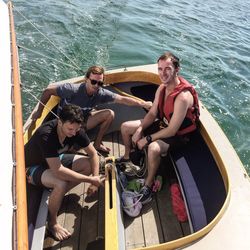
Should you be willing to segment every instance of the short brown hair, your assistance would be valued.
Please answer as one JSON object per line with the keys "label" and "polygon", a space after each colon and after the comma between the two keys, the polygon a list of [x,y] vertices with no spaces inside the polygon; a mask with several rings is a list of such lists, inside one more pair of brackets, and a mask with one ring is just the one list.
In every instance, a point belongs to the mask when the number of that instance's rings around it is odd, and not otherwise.
{"label": "short brown hair", "polygon": [[180,62],[179,58],[174,55],[174,54],[170,52],[166,52],[160,56],[157,61],[157,63],[161,60],[166,60],[170,58],[175,68],[176,69],[180,67]]}
{"label": "short brown hair", "polygon": [[63,123],[67,122],[67,121],[71,123],[75,123],[82,124],[84,120],[82,109],[78,106],[73,104],[66,104],[62,109],[59,115],[59,117],[62,122]]}
{"label": "short brown hair", "polygon": [[91,73],[93,74],[97,74],[99,75],[104,74],[104,68],[100,66],[91,66],[87,71],[85,75],[86,78],[89,78]]}

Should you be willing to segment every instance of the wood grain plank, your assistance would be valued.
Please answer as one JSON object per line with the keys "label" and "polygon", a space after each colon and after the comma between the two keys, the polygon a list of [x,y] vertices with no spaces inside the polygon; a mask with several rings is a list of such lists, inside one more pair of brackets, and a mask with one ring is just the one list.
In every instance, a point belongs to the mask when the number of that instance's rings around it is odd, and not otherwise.
{"label": "wood grain plank", "polygon": [[125,233],[126,245],[126,249],[131,249],[139,247],[145,247],[144,233],[143,229],[142,218],[141,216],[135,217],[137,218],[132,218],[125,214],[124,215],[124,221]]}
{"label": "wood grain plank", "polygon": [[81,183],[72,189],[69,195],[68,202],[70,205],[67,206],[64,225],[66,229],[72,233],[72,235],[69,239],[62,241],[61,245],[61,249],[66,250],[74,249],[78,249],[78,242],[80,234],[81,220],[81,213],[83,198],[84,187],[85,183]]}
{"label": "wood grain plank", "polygon": [[157,200],[159,212],[160,219],[162,226],[165,242],[170,241],[179,238],[183,236],[182,229],[179,222],[174,214],[173,214],[171,201],[170,196],[169,183],[165,183],[161,191],[157,193]]}
{"label": "wood grain plank", "polygon": [[[43,249],[49,250],[60,249],[61,247],[61,243],[60,241],[56,241],[47,230],[46,232]],[[68,204],[68,196],[70,193],[69,191],[65,196],[62,202],[62,204],[59,211],[57,219],[57,222],[64,227],[65,217],[65,212],[67,208]]]}
{"label": "wood grain plank", "polygon": [[85,183],[85,191],[82,209],[81,226],[79,242],[79,249],[86,249],[87,245],[91,242],[96,240],[98,232],[98,194],[90,198],[86,196],[86,192],[89,185],[89,184]]}
{"label": "wood grain plank", "polygon": [[156,244],[158,244],[164,242],[164,239],[161,225],[160,220],[157,203],[156,199],[153,198],[151,202],[145,205],[144,206],[142,210],[143,229],[144,233],[145,243],[146,246],[150,246]]}
{"label": "wood grain plank", "polygon": [[189,222],[187,221],[188,222],[184,222],[180,223],[182,230],[184,236],[190,235],[191,234],[190,225],[189,227]]}

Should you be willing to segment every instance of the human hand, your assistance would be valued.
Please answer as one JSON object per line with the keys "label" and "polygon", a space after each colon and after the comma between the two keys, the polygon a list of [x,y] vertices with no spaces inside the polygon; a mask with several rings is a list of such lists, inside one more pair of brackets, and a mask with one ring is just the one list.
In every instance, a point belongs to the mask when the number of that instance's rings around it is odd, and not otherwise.
{"label": "human hand", "polygon": [[150,101],[145,101],[143,104],[143,108],[144,108],[148,110],[151,108],[153,103]]}
{"label": "human hand", "polygon": [[146,137],[144,137],[137,142],[137,146],[141,151],[147,144],[147,142]]}
{"label": "human hand", "polygon": [[95,186],[98,187],[102,185],[103,185],[103,183],[106,177],[104,175],[100,175],[98,176],[93,176],[89,177],[92,179],[90,179],[90,183]]}
{"label": "human hand", "polygon": [[133,135],[131,139],[132,141],[132,145],[135,146],[136,146],[137,143],[141,138],[142,137],[140,132],[136,131]]}

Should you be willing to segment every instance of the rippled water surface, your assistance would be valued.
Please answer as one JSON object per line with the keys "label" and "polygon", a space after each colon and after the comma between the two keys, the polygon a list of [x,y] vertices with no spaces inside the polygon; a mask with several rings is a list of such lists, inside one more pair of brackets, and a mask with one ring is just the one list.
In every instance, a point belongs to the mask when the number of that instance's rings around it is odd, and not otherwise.
{"label": "rippled water surface", "polygon": [[[181,58],[181,74],[194,84],[202,101],[221,126],[238,153],[244,165],[250,174],[249,160],[250,156],[250,127],[250,25],[249,2],[245,0],[230,2],[226,0],[209,0],[205,1],[191,0],[178,0],[174,1],[158,0],[147,1],[137,0],[100,0],[92,1],[68,0],[54,1],[50,0],[38,1],[31,0],[27,1],[14,0],[16,29],[20,53],[21,78],[24,85],[38,97],[49,82],[70,78],[81,74],[80,69],[86,70],[90,65],[101,64],[108,69],[123,66],[130,66],[154,63],[162,52],[169,50]],[[24,115],[25,120],[37,101],[24,91],[23,95]],[[35,29],[28,21],[29,19],[39,30]],[[40,32],[50,39],[49,42]],[[23,19],[21,13],[28,19]],[[64,52],[63,55],[58,48]]]}

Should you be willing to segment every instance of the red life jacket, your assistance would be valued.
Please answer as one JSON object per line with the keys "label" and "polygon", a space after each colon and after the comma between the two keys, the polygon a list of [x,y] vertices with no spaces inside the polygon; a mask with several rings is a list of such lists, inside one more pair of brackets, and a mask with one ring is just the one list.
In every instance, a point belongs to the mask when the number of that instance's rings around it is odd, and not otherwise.
{"label": "red life jacket", "polygon": [[158,109],[160,118],[167,126],[173,114],[174,107],[174,103],[175,99],[182,91],[187,90],[192,94],[194,100],[193,105],[192,107],[187,110],[187,113],[185,118],[178,131],[177,130],[177,135],[181,135],[186,134],[193,131],[197,128],[197,122],[199,119],[199,113],[200,115],[199,108],[198,95],[193,86],[187,81],[183,78],[182,77],[178,77],[180,81],[180,82],[168,96],[166,101],[164,104],[165,88],[163,88],[160,94],[159,99]]}

